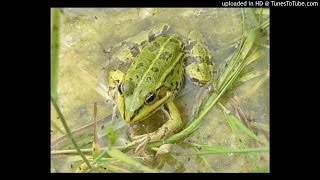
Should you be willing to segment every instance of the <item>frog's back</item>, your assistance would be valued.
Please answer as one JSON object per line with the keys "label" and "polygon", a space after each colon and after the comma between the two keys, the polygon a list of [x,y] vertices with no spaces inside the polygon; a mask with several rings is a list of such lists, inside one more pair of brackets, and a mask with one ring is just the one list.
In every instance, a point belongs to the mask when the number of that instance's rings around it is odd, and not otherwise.
{"label": "frog's back", "polygon": [[184,69],[183,65],[184,47],[183,43],[179,37],[175,36],[161,36],[156,38],[151,42],[147,44],[137,56],[133,63],[128,70],[123,80],[128,83],[133,84],[135,88],[133,90],[137,92],[143,96],[147,94],[152,91],[155,91],[164,85],[172,92],[175,93],[180,89],[183,78]]}

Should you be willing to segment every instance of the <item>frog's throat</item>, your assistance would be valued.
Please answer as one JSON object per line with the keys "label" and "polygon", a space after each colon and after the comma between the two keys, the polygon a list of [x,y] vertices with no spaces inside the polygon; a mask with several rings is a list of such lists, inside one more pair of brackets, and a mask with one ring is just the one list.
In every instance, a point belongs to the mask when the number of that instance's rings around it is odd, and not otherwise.
{"label": "frog's throat", "polygon": [[[169,91],[167,91],[165,96],[151,104],[146,106],[146,105],[142,105],[138,110],[133,113],[134,112],[126,112],[124,111],[125,107],[124,106],[119,108],[120,113],[125,122],[130,124],[136,122],[143,120],[151,115],[159,109],[162,105],[166,103],[169,98],[171,97],[172,93]],[[120,110],[121,109],[123,110]]]}

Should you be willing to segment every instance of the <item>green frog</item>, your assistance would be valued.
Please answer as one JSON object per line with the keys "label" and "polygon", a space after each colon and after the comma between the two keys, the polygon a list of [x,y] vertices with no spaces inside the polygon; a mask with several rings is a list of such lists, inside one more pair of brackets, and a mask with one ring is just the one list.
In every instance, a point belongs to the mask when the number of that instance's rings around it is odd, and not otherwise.
{"label": "green frog", "polygon": [[[133,142],[140,143],[148,138],[148,142],[162,140],[175,133],[181,127],[182,123],[179,111],[176,106],[174,100],[176,95],[183,86],[185,74],[194,83],[201,86],[211,84],[214,76],[215,68],[212,55],[204,43],[201,33],[197,31],[191,31],[187,39],[182,39],[176,33],[171,34],[167,33],[170,27],[167,23],[161,23],[151,28],[142,32],[135,36],[127,39],[117,45],[117,50],[111,55],[111,61],[117,63],[113,64],[115,68],[108,73],[107,81],[109,93],[112,98],[123,120],[130,125],[144,120],[160,109],[169,119],[159,128],[153,132],[133,137]],[[123,67],[128,67],[125,69],[120,69]]]}

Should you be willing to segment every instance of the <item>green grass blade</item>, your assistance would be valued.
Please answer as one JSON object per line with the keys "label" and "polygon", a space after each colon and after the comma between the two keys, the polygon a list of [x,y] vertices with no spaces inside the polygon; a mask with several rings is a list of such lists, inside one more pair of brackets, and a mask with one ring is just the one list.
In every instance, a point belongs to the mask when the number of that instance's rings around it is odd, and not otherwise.
{"label": "green grass blade", "polygon": [[233,86],[237,86],[241,84],[245,83],[245,82],[260,76],[268,72],[270,68],[268,67],[270,66],[266,66],[262,68],[258,68],[243,74],[235,81]]}
{"label": "green grass blade", "polygon": [[[255,134],[242,123],[241,120],[240,120],[231,114],[229,110],[228,110],[220,103],[219,102],[220,107],[222,107],[224,114],[226,118],[234,132],[238,133],[238,128],[244,132],[246,134],[252,138],[264,144],[268,144],[266,142],[262,140]],[[233,128],[238,127],[235,129]]]}
{"label": "green grass blade", "polygon": [[227,121],[231,129],[231,130],[236,137],[237,140],[241,147],[245,146],[244,145],[241,139],[241,137],[235,123],[233,121],[230,117],[231,116],[231,112],[224,107],[221,103],[218,103],[218,104],[223,110],[223,111],[225,118]]}
{"label": "green grass blade", "polygon": [[53,98],[57,98],[57,91],[58,71],[58,66],[59,62],[58,58],[59,50],[59,21],[60,23],[59,13],[60,13],[58,8],[52,8],[51,11],[51,96],[52,94]]}
{"label": "green grass blade", "polygon": [[82,152],[81,151],[74,138],[73,138],[70,130],[62,113],[56,101],[56,99],[51,96],[51,101],[55,109],[59,116],[62,123],[69,138],[72,142],[79,155],[81,156],[83,160],[87,165],[90,169],[91,167],[91,166],[89,162]]}
{"label": "green grass blade", "polygon": [[246,66],[257,60],[262,59],[265,55],[265,51],[262,49],[256,49],[251,53],[250,54],[247,58],[246,62]]}
{"label": "green grass blade", "polygon": [[249,129],[238,119],[232,115],[231,114],[230,118],[238,128],[244,132],[252,138],[264,144],[266,144],[268,143],[262,140],[255,134]]}
{"label": "green grass blade", "polygon": [[109,142],[108,145],[108,147],[112,147],[110,146],[113,145],[115,141],[115,134],[112,126],[110,124],[109,127],[108,125],[106,129],[107,133]]}
{"label": "green grass blade", "polygon": [[224,146],[212,146],[204,145],[194,144],[197,148],[201,148],[201,151],[200,151],[193,153],[172,153],[179,156],[196,155],[216,154],[237,153],[252,153],[267,152],[269,151],[269,147],[250,148],[245,148],[235,149],[230,147]]}
{"label": "green grass blade", "polygon": [[220,78],[217,87],[218,85],[218,92],[222,91],[222,89],[226,87],[229,88],[226,84],[230,84],[236,79],[233,77],[237,77],[239,73],[243,68],[246,64],[247,58],[248,54],[252,47],[255,41],[256,36],[255,31],[249,31],[242,39],[239,47],[238,50],[230,60],[224,72]]}
{"label": "green grass blade", "polygon": [[270,23],[270,19],[268,17],[265,21],[255,28],[255,29],[259,29],[264,30],[269,27]]}
{"label": "green grass blade", "polygon": [[147,167],[143,165],[139,162],[134,160],[134,159],[118,150],[113,148],[109,148],[107,151],[110,156],[119,160],[126,163],[131,166],[138,170],[140,170],[144,172],[152,173],[159,172],[156,170],[154,170]]}

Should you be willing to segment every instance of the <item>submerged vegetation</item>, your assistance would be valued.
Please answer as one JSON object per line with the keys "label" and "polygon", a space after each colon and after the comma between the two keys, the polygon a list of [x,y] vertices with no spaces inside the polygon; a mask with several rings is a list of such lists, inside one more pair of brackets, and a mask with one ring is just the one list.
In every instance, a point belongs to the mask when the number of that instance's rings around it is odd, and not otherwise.
{"label": "submerged vegetation", "polygon": [[[60,132],[72,142],[71,149],[67,149],[63,148],[51,151],[51,158],[67,157],[66,159],[70,162],[75,172],[167,172],[162,169],[164,162],[158,162],[161,155],[165,156],[166,163],[171,164],[176,168],[170,171],[178,172],[182,172],[186,171],[181,163],[176,161],[173,157],[187,157],[188,162],[192,156],[197,157],[198,162],[202,165],[201,172],[214,172],[210,166],[210,161],[206,155],[221,154],[231,155],[236,154],[243,154],[246,163],[248,167],[242,167],[242,172],[269,172],[269,161],[261,165],[256,165],[256,155],[260,153],[269,153],[269,144],[268,135],[258,135],[257,131],[269,132],[269,125],[250,120],[242,110],[237,100],[233,98],[231,92],[240,87],[245,83],[258,79],[257,83],[253,84],[246,92],[248,96],[260,87],[269,77],[269,65],[264,65],[261,67],[257,67],[257,61],[263,59],[269,52],[268,31],[270,21],[268,9],[249,9],[241,9],[242,22],[242,35],[232,45],[237,46],[236,50],[228,57],[223,61],[224,65],[219,68],[219,74],[216,80],[214,89],[209,91],[209,95],[200,104],[197,112],[181,131],[171,136],[164,140],[145,144],[144,147],[155,155],[146,155],[141,157],[131,152],[138,147],[137,145],[130,143],[122,145],[115,145],[118,137],[116,132],[124,126],[124,122],[105,123],[104,134],[108,139],[106,145],[102,145],[98,140],[97,123],[102,123],[96,119],[97,113],[97,104],[94,105],[92,126],[94,127],[94,132],[86,137],[83,136],[77,139],[73,136],[82,130],[70,130],[67,121],[58,104],[59,96],[57,92],[58,72],[59,63],[58,58],[58,48],[59,28],[54,28],[59,26],[59,9],[52,9],[51,62],[51,102],[63,126],[62,130],[56,123],[52,121],[52,128],[56,129]],[[231,146],[203,144],[187,138],[197,131],[204,122],[205,117],[214,107],[223,114],[224,120],[227,126],[233,135],[229,138],[235,138],[236,144],[229,144]],[[177,144],[181,146],[189,147],[189,151],[179,151],[179,147],[172,147]],[[56,172],[57,164],[52,160],[52,172]],[[87,139],[85,146],[78,145],[82,139]],[[56,139],[50,142],[54,144]],[[266,158],[262,155],[260,159]],[[228,109],[232,107],[234,110]]]}

